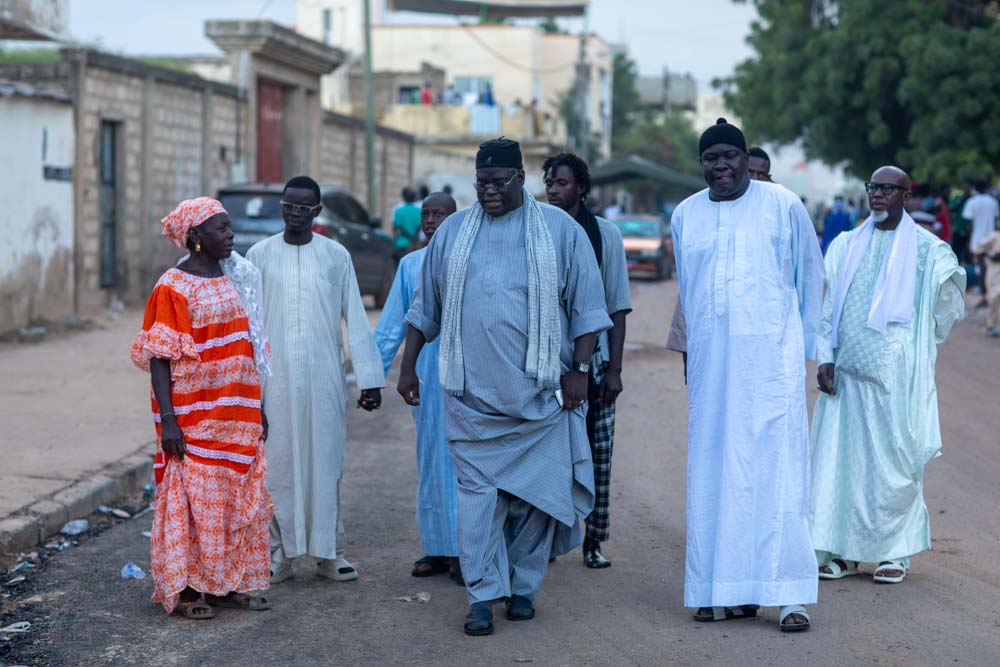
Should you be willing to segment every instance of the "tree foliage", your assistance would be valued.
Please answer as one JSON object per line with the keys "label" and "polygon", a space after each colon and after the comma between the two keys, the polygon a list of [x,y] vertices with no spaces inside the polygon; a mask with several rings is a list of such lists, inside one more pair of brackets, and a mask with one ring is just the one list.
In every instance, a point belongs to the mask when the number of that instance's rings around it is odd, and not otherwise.
{"label": "tree foliage", "polygon": [[637,74],[635,62],[628,57],[627,53],[620,51],[614,54],[613,65],[612,94],[612,150],[618,150],[623,137],[627,134],[639,109],[639,95],[636,83]]}
{"label": "tree foliage", "polygon": [[737,67],[732,77],[721,82],[727,105],[743,120],[745,132],[756,140],[787,144],[801,139],[808,156],[833,164],[843,163],[849,172],[863,178],[882,164],[897,163],[919,179],[946,182],[979,176],[1000,166],[1000,50],[1000,24],[995,0],[893,0],[754,0],[760,18],[752,26],[748,42],[757,54]]}
{"label": "tree foliage", "polygon": [[591,128],[587,128],[583,113],[575,86],[557,96],[556,105],[560,114],[566,123],[568,147],[578,155],[588,162],[592,162],[597,159],[600,149],[600,138]]}
{"label": "tree foliage", "polygon": [[699,135],[688,117],[680,113],[662,113],[638,118],[620,139],[620,153],[624,155],[636,155],[676,170],[682,173],[700,178],[701,172],[698,160],[698,148]]}

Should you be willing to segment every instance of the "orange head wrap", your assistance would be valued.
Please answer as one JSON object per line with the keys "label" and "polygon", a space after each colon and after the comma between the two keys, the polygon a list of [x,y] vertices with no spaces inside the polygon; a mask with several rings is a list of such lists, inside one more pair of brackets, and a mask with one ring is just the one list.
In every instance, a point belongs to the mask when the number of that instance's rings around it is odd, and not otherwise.
{"label": "orange head wrap", "polygon": [[200,225],[212,217],[226,211],[220,202],[210,197],[205,196],[181,201],[173,211],[161,220],[163,228],[162,234],[170,239],[177,247],[184,248],[187,242],[189,230]]}

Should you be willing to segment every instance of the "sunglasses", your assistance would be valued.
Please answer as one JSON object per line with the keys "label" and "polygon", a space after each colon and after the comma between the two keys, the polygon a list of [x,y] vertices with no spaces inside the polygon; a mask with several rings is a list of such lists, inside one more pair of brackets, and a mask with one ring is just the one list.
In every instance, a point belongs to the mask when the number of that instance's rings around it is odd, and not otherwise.
{"label": "sunglasses", "polygon": [[304,215],[313,215],[322,206],[319,204],[311,206],[292,203],[282,200],[279,202],[283,211],[290,214]]}
{"label": "sunglasses", "polygon": [[519,173],[516,171],[510,178],[505,181],[493,180],[495,181],[487,181],[475,180],[475,187],[478,192],[484,192],[489,189],[492,188],[497,191],[506,190],[512,183]]}
{"label": "sunglasses", "polygon": [[903,190],[903,187],[892,183],[884,183],[866,182],[864,185],[866,190],[869,194],[873,194],[877,189],[885,196],[890,196],[895,190]]}

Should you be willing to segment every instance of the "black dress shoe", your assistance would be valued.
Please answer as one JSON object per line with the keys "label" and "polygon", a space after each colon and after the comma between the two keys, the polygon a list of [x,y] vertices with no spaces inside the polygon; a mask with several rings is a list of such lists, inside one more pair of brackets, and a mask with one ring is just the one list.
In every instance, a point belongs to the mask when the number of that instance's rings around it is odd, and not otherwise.
{"label": "black dress shoe", "polygon": [[509,621],[524,621],[533,619],[535,615],[535,611],[532,602],[525,597],[513,594],[507,602],[507,609],[506,616]]}
{"label": "black dress shoe", "polygon": [[591,543],[585,545],[583,551],[583,558],[585,566],[592,569],[603,569],[611,566],[611,562],[602,555],[599,543]]}
{"label": "black dress shoe", "polygon": [[471,605],[464,624],[464,631],[466,635],[475,636],[488,635],[493,633],[494,629],[492,607],[490,603],[484,602],[478,602]]}
{"label": "black dress shoe", "polygon": [[450,571],[450,577],[453,582],[460,586],[465,586],[465,584],[459,560],[458,558],[453,558]]}

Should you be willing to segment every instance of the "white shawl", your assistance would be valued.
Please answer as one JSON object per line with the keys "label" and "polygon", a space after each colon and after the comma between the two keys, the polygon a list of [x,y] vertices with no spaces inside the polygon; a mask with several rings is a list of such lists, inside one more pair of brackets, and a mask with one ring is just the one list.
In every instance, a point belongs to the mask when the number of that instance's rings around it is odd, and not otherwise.
{"label": "white shawl", "polygon": [[[917,225],[905,210],[893,236],[887,259],[882,264],[874,290],[867,323],[867,327],[883,333],[888,323],[911,325],[913,318],[918,249],[917,236]],[[873,218],[869,217],[850,239],[834,283],[831,287],[833,298],[831,348],[839,348],[839,323],[849,287],[870,243],[875,225]]]}
{"label": "white shawl", "polygon": [[[525,373],[545,388],[559,387],[560,372],[561,320],[559,314],[558,268],[553,241],[544,221],[541,206],[527,190],[522,188],[527,259],[529,316],[528,346]],[[485,214],[481,206],[477,201],[464,216],[448,261],[446,294],[444,298],[439,355],[439,372],[443,388],[451,395],[461,397],[464,393],[464,363],[461,327],[465,284],[469,257]]]}
{"label": "white shawl", "polygon": [[[249,333],[258,371],[263,376],[270,377],[272,373],[270,362],[272,357],[260,304],[262,297],[262,279],[259,270],[236,251],[232,251],[230,256],[219,261],[223,273],[235,287],[240,296],[249,324]],[[177,260],[176,266],[189,259],[190,253]]]}

